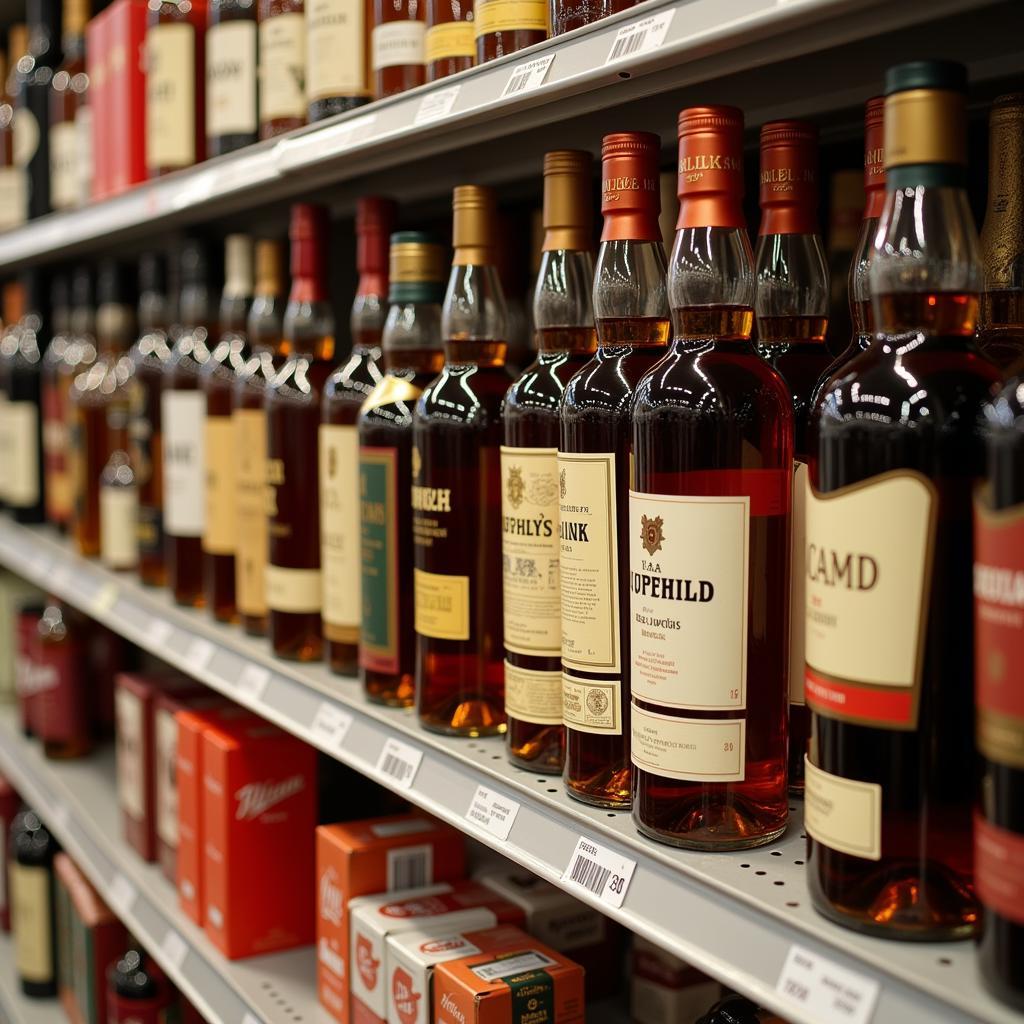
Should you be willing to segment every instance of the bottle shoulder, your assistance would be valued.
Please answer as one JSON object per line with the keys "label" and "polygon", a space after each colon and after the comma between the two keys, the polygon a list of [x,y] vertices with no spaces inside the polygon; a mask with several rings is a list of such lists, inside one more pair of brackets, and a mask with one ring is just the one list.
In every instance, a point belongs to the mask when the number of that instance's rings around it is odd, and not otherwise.
{"label": "bottle shoulder", "polygon": [[619,414],[628,412],[636,387],[647,372],[665,358],[667,350],[663,348],[636,348],[628,346],[619,346],[615,348],[602,348],[581,368],[574,374],[567,384],[561,406],[563,416],[586,415],[593,412]]}
{"label": "bottle shoulder", "polygon": [[482,367],[476,364],[445,365],[440,373],[424,390],[416,404],[415,422],[428,421],[462,423],[484,427],[499,420],[502,403],[510,383],[510,374],[505,366]]}

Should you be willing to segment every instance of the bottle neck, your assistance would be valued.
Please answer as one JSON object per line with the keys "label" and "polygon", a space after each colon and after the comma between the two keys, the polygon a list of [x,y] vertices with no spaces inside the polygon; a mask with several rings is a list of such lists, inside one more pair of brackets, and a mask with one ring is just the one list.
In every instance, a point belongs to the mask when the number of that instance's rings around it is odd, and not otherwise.
{"label": "bottle neck", "polygon": [[171,319],[168,300],[166,296],[156,291],[147,291],[140,294],[138,309],[138,320],[140,329],[145,331],[157,329],[166,330]]}
{"label": "bottle neck", "polygon": [[134,334],[134,318],[130,307],[119,303],[105,303],[99,306],[96,315],[96,329],[98,350],[103,354],[116,356],[125,353],[130,345]]}
{"label": "bottle neck", "polygon": [[869,272],[874,250],[874,237],[878,227],[878,215],[864,217],[862,221],[859,235],[850,266],[848,281],[848,296],[852,323],[855,335],[862,336],[873,333],[874,323],[871,301]]}
{"label": "bottle neck", "polygon": [[503,363],[507,339],[507,313],[504,295],[496,269],[492,264],[456,262],[452,267],[442,310],[441,334],[445,341],[447,353],[449,340],[455,345],[453,352],[460,353],[458,360],[499,365]]}
{"label": "bottle neck", "polygon": [[763,234],[759,237],[755,263],[756,291],[755,308],[757,316],[759,343],[824,343],[829,305],[829,274],[823,243],[819,234]]}
{"label": "bottle neck", "polygon": [[533,299],[534,324],[539,332],[549,329],[578,328],[592,331],[594,318],[593,309],[594,259],[589,251],[558,249],[543,251],[535,287]]}
{"label": "bottle neck", "polygon": [[245,332],[250,304],[250,297],[241,295],[229,295],[225,293],[222,297],[219,310],[219,323],[221,332],[234,332],[241,333]]}
{"label": "bottle neck", "polygon": [[660,347],[666,344],[669,332],[669,308],[664,249],[660,241],[633,239],[612,239],[601,243],[594,275],[593,304],[595,323],[600,347]]}
{"label": "bottle neck", "polygon": [[282,355],[284,347],[282,303],[277,294],[258,294],[254,298],[250,309],[246,327],[249,341],[255,351],[270,351],[276,357]]}
{"label": "bottle neck", "polygon": [[189,283],[182,288],[179,304],[180,319],[186,328],[191,328],[197,326],[210,326],[214,319],[213,299],[206,283]]}
{"label": "bottle neck", "polygon": [[350,327],[354,349],[369,350],[379,348],[384,324],[387,314],[386,298],[387,294],[387,281],[378,275],[362,275],[350,315]]}

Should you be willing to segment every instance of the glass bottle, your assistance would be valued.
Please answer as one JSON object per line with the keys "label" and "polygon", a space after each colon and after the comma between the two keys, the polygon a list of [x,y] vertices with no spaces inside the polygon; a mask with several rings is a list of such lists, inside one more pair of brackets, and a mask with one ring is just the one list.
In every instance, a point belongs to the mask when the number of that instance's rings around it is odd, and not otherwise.
{"label": "glass bottle", "polygon": [[474,30],[474,0],[428,0],[426,17],[425,56],[428,82],[433,82],[473,67],[476,49]]}
{"label": "glass bottle", "polygon": [[58,849],[57,843],[34,811],[28,809],[16,822],[11,838],[11,862],[9,867],[12,931],[14,938],[14,960],[22,992],[33,998],[54,997],[57,993],[56,936],[55,920],[53,859]]}
{"label": "glass bottle", "polygon": [[292,206],[290,231],[292,285],[283,325],[287,359],[266,392],[269,555],[266,576],[269,631],[273,652],[280,657],[302,661],[320,660],[323,652],[321,624],[322,588],[320,566],[319,481],[318,435],[323,387],[334,365],[334,321],[328,296],[326,272],[327,210],[311,204],[296,204]]}
{"label": "glass bottle", "polygon": [[24,23],[10,25],[7,35],[8,44],[7,63],[2,79],[4,94],[0,103],[0,231],[10,230],[25,223],[27,212],[27,175],[15,160],[15,99],[18,88],[16,71],[18,60],[27,53],[28,39],[28,29]]}
{"label": "glass bottle", "polygon": [[375,98],[380,99],[403,92],[423,84],[426,80],[426,54],[425,50],[426,16],[424,0],[374,0],[374,25],[371,36],[372,62],[375,79]]}
{"label": "glass bottle", "polygon": [[87,107],[88,78],[85,63],[85,30],[89,17],[89,0],[64,0],[62,34],[63,61],[52,77],[49,117],[49,164],[51,203],[54,210],[67,210],[83,204],[79,162],[91,157],[91,152],[80,152],[82,134],[76,122],[81,108]]}
{"label": "glass bottle", "polygon": [[71,342],[69,278],[66,274],[54,275],[50,288],[53,335],[44,353],[41,370],[41,396],[43,423],[42,431],[46,505],[46,520],[62,532],[67,529],[71,511],[71,493],[67,452],[68,426],[64,416],[60,388],[59,367]]}
{"label": "glass bottle", "polygon": [[87,672],[84,667],[84,651],[69,620],[67,610],[57,600],[50,598],[38,622],[36,634],[36,669],[41,685],[34,698],[33,717],[46,757],[57,760],[74,759],[88,755],[93,749],[93,696]]}
{"label": "glass bottle", "polygon": [[804,609],[803,571],[805,478],[811,443],[808,421],[815,386],[833,359],[825,343],[829,302],[829,274],[818,224],[818,134],[815,126],[797,120],[766,123],[761,130],[760,199],[762,215],[755,257],[758,352],[781,376],[792,398],[794,468],[790,580],[789,653],[789,786],[795,793],[803,790],[803,760],[809,737],[810,717],[804,699],[804,617],[793,609]]}
{"label": "glass bottle", "polygon": [[2,290],[3,322],[0,332],[0,504],[6,508],[12,465],[11,439],[8,435],[7,410],[10,387],[10,367],[18,346],[18,335],[20,331],[20,322],[24,314],[25,295],[20,281],[13,280],[5,283]]}
{"label": "glass bottle", "polygon": [[604,0],[549,0],[549,14],[551,29],[551,36],[555,37],[578,28],[591,24],[605,15]]}
{"label": "glass bottle", "polygon": [[501,589],[495,585],[500,576],[500,485],[501,403],[511,381],[505,366],[505,303],[495,266],[496,202],[492,189],[475,186],[457,186],[453,195],[453,260],[442,313],[445,364],[439,376],[424,390],[415,407],[412,498],[413,520],[417,706],[420,723],[429,730],[464,736],[486,735],[505,732]]}
{"label": "glass bottle", "polygon": [[257,102],[257,15],[256,0],[211,0],[208,5],[205,44],[205,73],[206,79],[205,134],[207,156],[213,157],[233,152],[257,140],[259,128]]}
{"label": "glass bottle", "polygon": [[[668,280],[674,335],[668,355],[639,382],[633,406],[633,489],[629,503],[633,803],[634,822],[642,834],[669,844],[695,849],[728,850],[764,845],[783,833],[788,813],[786,765],[788,660],[790,509],[793,474],[793,399],[779,373],[759,357],[751,341],[757,285],[743,213],[743,114],[731,107],[695,107],[679,113],[679,217]],[[771,227],[802,227],[795,218]],[[824,284],[815,301],[828,302]]]}
{"label": "glass bottle", "polygon": [[563,720],[566,727],[566,761],[563,778],[569,795],[584,802],[612,808],[628,808],[631,797],[629,692],[623,700],[624,678],[630,664],[628,497],[632,463],[630,417],[634,391],[642,376],[664,356],[671,328],[665,282],[665,258],[658,221],[660,202],[658,171],[660,139],[651,133],[625,132],[605,136],[602,145],[602,211],[604,221],[594,283],[593,302],[598,344],[596,355],[568,382],[562,399],[559,453],[560,564],[562,632]]}
{"label": "glass bottle", "polygon": [[501,450],[502,485],[503,599],[505,662],[505,709],[508,720],[507,749],[511,762],[538,772],[560,774],[564,766],[565,732],[562,722],[561,629],[561,592],[559,580],[558,481],[559,408],[567,382],[592,358],[597,346],[593,319],[592,192],[593,162],[589,153],[562,149],[544,157],[544,240],[532,307],[538,350],[537,360],[523,370],[509,389],[503,407],[504,444]]}
{"label": "glass bottle", "polygon": [[145,952],[138,948],[131,948],[107,968],[107,1001],[109,1009],[107,1024],[146,1024],[177,1019],[177,1001],[174,989],[163,975],[159,973]]}
{"label": "glass bottle", "polygon": [[373,0],[310,0],[306,21],[307,37],[307,64],[306,93],[308,104],[308,119],[311,123],[364,105],[372,99],[370,35],[373,15]]}
{"label": "glass bottle", "polygon": [[950,939],[973,935],[979,920],[972,880],[971,815],[973,794],[972,589],[971,491],[985,466],[978,417],[1000,372],[979,354],[973,342],[982,280],[975,229],[966,197],[966,73],[960,64],[918,61],[891,68],[886,75],[885,145],[887,189],[869,274],[877,337],[830,386],[815,411],[818,445],[809,467],[811,490],[807,505],[807,568],[806,697],[813,714],[806,782],[809,887],[816,910],[848,927],[893,938]]}
{"label": "glass bottle", "polygon": [[259,97],[260,139],[272,138],[306,124],[306,30],[304,0],[259,0]]}
{"label": "glass bottle", "polygon": [[322,625],[328,664],[335,673],[356,674],[361,606],[358,584],[361,576],[358,440],[356,422],[362,404],[384,375],[381,368],[381,334],[387,310],[388,239],[396,210],[391,200],[363,196],[357,205],[356,223],[358,287],[351,313],[352,350],[347,360],[329,376],[323,387],[321,424],[318,432],[321,563],[323,591]]}
{"label": "glass bottle", "polygon": [[444,251],[424,233],[401,232],[390,235],[389,309],[381,340],[383,377],[363,403],[358,419],[361,550],[361,617],[359,664],[364,691],[371,701],[409,708],[415,701],[415,655],[414,605],[412,589],[407,584],[413,562],[412,495],[413,408],[424,387],[437,376],[445,362],[441,336],[441,307],[445,280]]}
{"label": "glass bottle", "polygon": [[232,384],[232,419],[236,457],[236,503],[238,522],[235,568],[236,600],[243,628],[250,635],[261,636],[267,633],[267,613],[265,575],[269,542],[266,495],[267,427],[264,405],[266,392],[286,357],[286,344],[283,333],[283,315],[285,300],[283,253],[281,243],[263,238],[255,243],[256,274],[253,300],[248,317],[247,331],[251,354]]}
{"label": "glass bottle", "polygon": [[474,27],[476,43],[476,65],[498,58],[545,40],[548,36],[548,13],[546,0],[474,0]]}
{"label": "glass bottle", "polygon": [[217,621],[236,622],[236,548],[239,529],[236,501],[236,470],[239,454],[235,449],[232,416],[232,390],[235,378],[245,365],[249,354],[246,325],[253,294],[253,244],[249,235],[233,234],[225,238],[224,283],[218,317],[220,336],[200,371],[200,386],[206,398],[203,448],[205,467],[205,505],[202,543],[205,605]]}

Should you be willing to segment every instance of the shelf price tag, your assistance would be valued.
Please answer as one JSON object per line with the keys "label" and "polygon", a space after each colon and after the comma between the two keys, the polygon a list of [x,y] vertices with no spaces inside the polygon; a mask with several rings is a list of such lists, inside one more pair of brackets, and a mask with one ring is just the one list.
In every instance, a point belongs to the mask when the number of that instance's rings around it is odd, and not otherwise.
{"label": "shelf price tag", "polygon": [[520,804],[483,786],[478,786],[465,815],[467,821],[502,840],[507,840],[520,808]]}
{"label": "shelf price tag", "polygon": [[388,776],[406,790],[411,788],[423,756],[422,752],[402,741],[394,738],[387,738],[376,765],[377,771]]}
{"label": "shelf price tag", "polygon": [[161,945],[162,952],[175,969],[180,969],[189,951],[189,947],[177,931],[170,929],[165,935]]}
{"label": "shelf price tag", "polygon": [[556,54],[552,53],[528,62],[515,65],[502,93],[502,98],[514,95],[519,95],[536,89],[543,84],[550,67],[554,60]]}
{"label": "shelf price tag", "polygon": [[266,689],[270,679],[270,671],[264,667],[250,663],[244,665],[237,681],[237,688],[241,695],[252,700],[259,700]]}
{"label": "shelf price tag", "polygon": [[247,1010],[242,1017],[241,1024],[262,1024],[264,1023]]}
{"label": "shelf price tag", "polygon": [[336,751],[340,750],[353,720],[349,713],[331,704],[324,702],[318,707],[312,723],[311,730],[315,740],[327,746]]}
{"label": "shelf price tag", "polygon": [[91,611],[95,614],[102,614],[110,610],[117,601],[119,594],[119,587],[114,581],[107,581],[99,590],[93,599],[91,605]]}
{"label": "shelf price tag", "polygon": [[131,912],[137,898],[137,891],[134,885],[121,873],[117,873],[112,881],[107,897],[107,901],[113,908],[120,918]]}
{"label": "shelf price tag", "polygon": [[662,45],[672,22],[675,12],[673,8],[622,26],[617,32],[605,63],[607,65],[629,57],[635,57],[656,49]]}
{"label": "shelf price tag", "polygon": [[202,671],[209,665],[214,653],[214,645],[203,638],[195,638],[191,643],[185,653],[185,660],[191,670],[196,671]]}
{"label": "shelf price tag", "polygon": [[461,89],[461,85],[455,85],[429,94],[423,97],[414,119],[414,124],[419,125],[433,122],[448,115],[452,109]]}
{"label": "shelf price tag", "polygon": [[147,635],[153,646],[160,647],[165,644],[173,632],[173,628],[169,622],[160,618],[153,618],[150,623]]}
{"label": "shelf price tag", "polygon": [[636,862],[604,847],[594,840],[581,835],[561,879],[598,897],[604,902],[615,908],[621,908],[636,867]]}
{"label": "shelf price tag", "polygon": [[799,945],[792,945],[776,985],[776,992],[802,1009],[807,1017],[832,1024],[868,1024],[872,1017],[879,993],[878,982],[839,965]]}
{"label": "shelf price tag", "polygon": [[60,834],[68,830],[70,822],[70,812],[68,806],[62,802],[54,805],[50,812],[50,816],[52,823]]}

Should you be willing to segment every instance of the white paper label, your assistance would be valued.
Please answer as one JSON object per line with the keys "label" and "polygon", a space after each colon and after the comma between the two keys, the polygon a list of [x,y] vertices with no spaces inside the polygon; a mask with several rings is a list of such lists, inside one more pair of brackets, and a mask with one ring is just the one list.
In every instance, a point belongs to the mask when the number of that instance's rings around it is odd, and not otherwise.
{"label": "white paper label", "polygon": [[332,640],[357,644],[361,619],[361,538],[359,488],[359,446],[357,428],[353,425],[322,424],[319,429],[319,464],[322,594],[322,614],[326,633]]}
{"label": "white paper label", "polygon": [[270,680],[270,670],[254,664],[247,664],[243,667],[236,684],[237,689],[241,695],[255,701],[261,698]]}
{"label": "white paper label", "polygon": [[201,672],[209,665],[214,653],[214,645],[203,638],[194,638],[185,653],[185,660],[190,669],[197,672]]}
{"label": "white paper label", "polygon": [[632,732],[631,759],[636,766],[655,775],[682,780],[708,782],[739,782],[745,779],[745,719],[695,719],[662,714],[642,708],[634,703],[632,707],[631,728]]}
{"label": "white paper label", "polygon": [[263,122],[278,118],[304,118],[306,113],[305,80],[306,58],[306,31],[304,13],[299,12],[279,14],[259,23],[260,78],[260,117]]}
{"label": "white paper label", "polygon": [[507,840],[520,808],[520,804],[483,786],[478,786],[465,815],[466,820],[484,831],[502,840]]}
{"label": "white paper label", "polygon": [[0,230],[9,230],[25,224],[27,216],[27,176],[25,170],[17,166],[0,167]]}
{"label": "white paper label", "polygon": [[516,975],[543,969],[555,965],[555,961],[545,955],[535,951],[525,953],[500,959],[494,962],[471,967],[472,972],[483,981],[491,982]]}
{"label": "white paper label", "polygon": [[805,753],[805,827],[808,834],[815,840],[832,849],[868,860],[878,861],[881,857],[882,841],[882,785],[840,777],[815,766]]}
{"label": "white paper label", "polygon": [[176,537],[200,538],[203,532],[205,504],[205,460],[204,453],[205,395],[198,391],[165,390],[161,394],[161,408],[163,439],[164,487],[164,526],[166,533]]}
{"label": "white paper label", "polygon": [[604,847],[588,837],[581,836],[561,880],[600,897],[602,901],[615,908],[621,907],[636,867],[636,862]]}
{"label": "white paper label", "polygon": [[552,53],[515,66],[510,75],[502,94],[502,98],[512,95],[517,95],[537,89],[542,85],[556,54]]}
{"label": "white paper label", "polygon": [[661,46],[674,17],[675,9],[673,8],[621,27],[617,32],[605,63],[606,65],[625,58],[638,56],[649,52]]}
{"label": "white paper label", "polygon": [[458,97],[461,88],[459,84],[428,94],[422,99],[414,119],[414,124],[419,125],[429,123],[444,117],[450,113]]}
{"label": "white paper label", "polygon": [[776,992],[800,1008],[806,1017],[827,1024],[868,1024],[872,1017],[879,993],[878,982],[839,965],[801,946],[792,945],[775,987]]}
{"label": "white paper label", "polygon": [[188,945],[177,932],[171,929],[165,935],[161,945],[163,953],[174,969],[180,970],[189,951]]}
{"label": "white paper label", "polygon": [[51,204],[54,209],[61,210],[71,209],[77,205],[79,196],[78,173],[78,137],[74,121],[65,121],[51,126],[49,133],[50,185]]}
{"label": "white paper label", "polygon": [[407,789],[411,788],[423,757],[422,752],[402,741],[394,738],[387,738],[376,765],[376,770],[390,777],[403,788]]}
{"label": "white paper label", "polygon": [[103,485],[100,489],[100,541],[101,561],[110,568],[117,570],[133,569],[138,563],[138,489],[134,486],[117,486]]}
{"label": "white paper label", "polygon": [[135,821],[141,822],[145,816],[145,749],[144,710],[141,700],[133,692],[119,686],[115,692],[116,738],[116,763],[119,804],[126,814]]}
{"label": "white paper label", "polygon": [[7,475],[7,503],[17,508],[31,507],[39,501],[39,452],[40,444],[38,407],[34,402],[8,400],[4,408],[5,438],[9,460]]}
{"label": "white paper label", "polygon": [[316,742],[327,747],[329,751],[338,752],[342,747],[353,720],[351,714],[334,705],[325,702],[320,704],[314,717],[311,727],[311,731]]}
{"label": "white paper label", "polygon": [[257,130],[256,58],[257,54],[257,24],[250,20],[233,20],[219,23],[208,28],[205,39],[206,53],[206,136],[211,137],[232,134],[250,134]]}
{"label": "white paper label", "polygon": [[383,23],[374,27],[372,33],[372,64],[375,71],[394,66],[425,65],[425,45],[426,25],[424,21],[414,20],[404,20]]}
{"label": "white paper label", "polygon": [[195,28],[189,23],[171,23],[148,27],[146,35],[146,135],[145,142],[147,168],[172,168],[190,166],[195,162]]}
{"label": "white paper label", "polygon": [[76,144],[77,150],[76,169],[78,196],[76,204],[80,206],[88,204],[92,198],[93,178],[93,133],[92,108],[87,104],[78,108],[75,118]]}
{"label": "white paper label", "polygon": [[364,40],[366,32],[365,21],[367,8],[363,0],[307,0],[306,9],[308,40],[307,95],[310,101],[326,98],[368,95]]}

